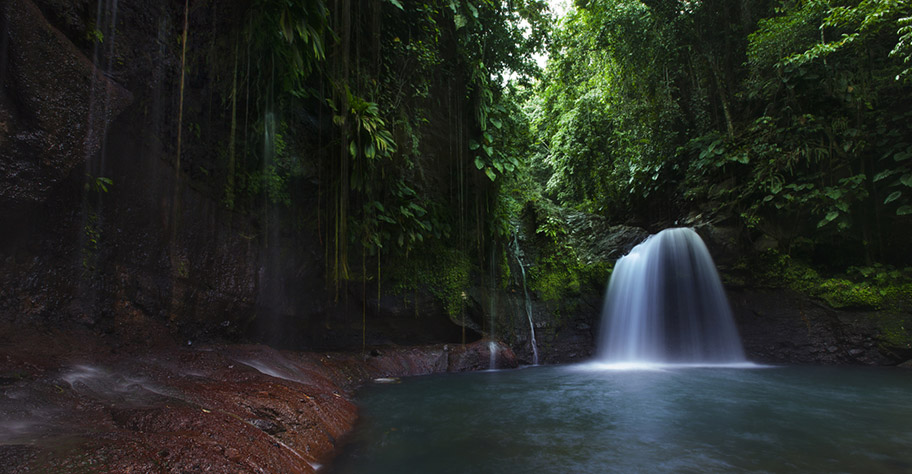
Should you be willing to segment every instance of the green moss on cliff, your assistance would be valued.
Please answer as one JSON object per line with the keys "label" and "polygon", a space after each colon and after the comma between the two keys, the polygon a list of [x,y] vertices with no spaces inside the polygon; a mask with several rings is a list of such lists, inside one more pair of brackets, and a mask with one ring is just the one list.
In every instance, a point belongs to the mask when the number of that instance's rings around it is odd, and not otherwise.
{"label": "green moss on cliff", "polygon": [[456,316],[461,313],[465,299],[465,293],[471,283],[470,277],[471,267],[470,260],[463,252],[439,243],[434,244],[427,244],[410,253],[410,255],[392,269],[391,277],[394,293],[401,294],[421,289],[426,289],[440,301],[448,315]]}
{"label": "green moss on cliff", "polygon": [[536,293],[540,299],[553,306],[573,296],[577,296],[586,291],[601,291],[606,284],[613,268],[613,263],[603,262],[589,263],[582,261],[576,249],[569,244],[569,232],[563,220],[557,214],[556,208],[542,204],[531,204],[531,215],[535,231],[535,245],[540,256],[539,262],[530,269],[530,289]]}
{"label": "green moss on cliff", "polygon": [[819,298],[833,308],[882,309],[890,309],[894,310],[912,307],[912,269],[899,270],[889,266],[878,264],[866,267],[851,267],[843,274],[824,276],[807,264],[772,250],[753,258],[750,262],[742,264],[742,268],[751,268],[756,281],[762,285],[777,287],[785,286],[812,297]]}
{"label": "green moss on cliff", "polygon": [[912,320],[907,313],[905,316],[893,313],[875,315],[877,326],[880,331],[882,340],[881,348],[891,352],[898,350],[912,350]]}
{"label": "green moss on cliff", "polygon": [[579,278],[576,272],[571,268],[570,263],[560,258],[550,258],[535,267],[530,271],[531,278],[529,284],[530,288],[543,300],[547,302],[556,302],[564,299],[568,296],[579,294],[580,288]]}
{"label": "green moss on cliff", "polygon": [[873,310],[869,315],[870,321],[881,334],[880,349],[890,353],[904,352],[912,349],[912,269],[908,268],[900,270],[888,265],[878,264],[862,267],[851,267],[841,274],[825,276],[807,264],[770,250],[763,254],[744,261],[739,265],[740,271],[749,270],[755,282],[762,286],[777,287],[787,287],[811,297],[820,299],[832,308],[841,309]]}

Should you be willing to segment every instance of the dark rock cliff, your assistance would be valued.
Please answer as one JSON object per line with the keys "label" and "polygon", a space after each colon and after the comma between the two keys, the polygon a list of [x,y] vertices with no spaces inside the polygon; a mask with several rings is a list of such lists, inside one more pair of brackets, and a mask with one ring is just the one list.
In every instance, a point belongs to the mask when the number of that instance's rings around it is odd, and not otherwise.
{"label": "dark rock cliff", "polygon": [[[305,182],[297,192],[295,209],[264,202],[242,212],[227,209],[211,172],[219,153],[215,139],[201,140],[192,131],[229,128],[217,110],[220,101],[203,71],[212,34],[234,14],[229,6],[197,5],[190,11],[190,61],[184,94],[184,141],[180,159],[177,155],[181,62],[180,38],[184,2],[9,0],[2,3],[0,63],[0,216],[5,228],[0,240],[0,314],[11,321],[41,323],[73,321],[104,331],[152,320],[166,322],[174,336],[189,339],[224,337],[267,341],[281,346],[332,349],[360,347],[362,318],[367,319],[367,344],[453,342],[462,340],[461,328],[451,322],[439,303],[425,291],[406,295],[386,295],[368,302],[360,284],[343,285],[340,292],[328,286],[324,247],[313,212],[317,208],[318,182]],[[443,123],[428,125],[435,130],[447,125],[449,118],[441,116]],[[320,128],[305,132],[320,135]],[[470,330],[470,341],[479,335]]]}
{"label": "dark rock cliff", "polygon": [[133,102],[133,95],[121,85],[106,76],[60,31],[48,23],[39,7],[29,0],[7,0],[2,8],[4,33],[0,51],[0,134],[0,204],[7,219],[17,213],[25,213],[35,206],[47,201],[59,185],[78,168],[84,167],[87,160],[100,152],[108,125]]}

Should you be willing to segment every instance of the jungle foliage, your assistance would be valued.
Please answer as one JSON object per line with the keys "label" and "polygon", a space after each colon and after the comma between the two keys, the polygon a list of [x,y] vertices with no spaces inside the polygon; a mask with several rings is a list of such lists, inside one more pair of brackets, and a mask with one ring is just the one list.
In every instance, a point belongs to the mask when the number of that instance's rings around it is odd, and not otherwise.
{"label": "jungle foliage", "polygon": [[230,123],[230,130],[212,130],[209,139],[222,157],[209,178],[228,208],[253,213],[265,206],[285,209],[301,227],[315,229],[324,248],[328,280],[338,288],[348,280],[381,279],[380,256],[396,259],[425,254],[420,249],[442,245],[482,261],[511,228],[501,191],[516,179],[530,146],[527,121],[515,97],[539,72],[531,54],[544,50],[550,17],[544,0],[258,0],[251,2],[231,2],[209,17],[226,19],[197,63],[222,100],[220,123]]}
{"label": "jungle foliage", "polygon": [[782,253],[797,252],[840,267],[889,260],[910,263],[905,244],[912,229],[912,18],[912,4],[907,0],[797,0],[727,1],[577,0],[574,9],[554,32],[554,48],[532,112],[534,132],[543,145],[534,163],[550,197],[565,205],[648,226],[668,225],[689,215],[740,227],[750,240],[771,239]]}
{"label": "jungle foliage", "polygon": [[[190,67],[211,82],[222,131],[184,124],[220,157],[204,174],[229,208],[250,213],[264,207],[284,209],[301,229],[315,229],[323,251],[327,279],[337,290],[348,281],[381,282],[381,260],[394,263],[389,275],[416,279],[421,272],[396,272],[441,248],[477,277],[503,281],[510,273],[507,252],[523,208],[539,199],[654,229],[689,220],[720,222],[740,229],[744,240],[773,245],[782,254],[813,258],[837,269],[887,262],[901,266],[912,263],[903,245],[912,229],[912,14],[909,0],[576,0],[567,17],[553,23],[544,0],[260,0],[220,3],[218,34],[195,49],[199,58]],[[537,293],[556,298],[577,287],[587,272],[572,268],[575,256],[556,233],[539,267],[530,270]],[[547,50],[550,59],[544,73],[538,70],[532,55]],[[438,285],[449,303],[458,303],[456,285]],[[544,220],[534,233],[558,232]],[[402,288],[415,288],[419,281],[398,281]],[[487,271],[496,264],[503,268],[499,276]]]}

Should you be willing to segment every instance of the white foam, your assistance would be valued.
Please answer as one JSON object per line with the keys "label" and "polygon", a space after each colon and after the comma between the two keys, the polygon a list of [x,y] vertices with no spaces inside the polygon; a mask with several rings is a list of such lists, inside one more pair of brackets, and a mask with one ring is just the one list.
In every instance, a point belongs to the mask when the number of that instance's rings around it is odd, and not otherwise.
{"label": "white foam", "polygon": [[568,366],[571,370],[584,371],[661,371],[683,369],[705,368],[724,369],[755,369],[772,368],[773,366],[756,364],[751,362],[717,363],[672,363],[640,361],[616,362],[601,362],[595,361]]}

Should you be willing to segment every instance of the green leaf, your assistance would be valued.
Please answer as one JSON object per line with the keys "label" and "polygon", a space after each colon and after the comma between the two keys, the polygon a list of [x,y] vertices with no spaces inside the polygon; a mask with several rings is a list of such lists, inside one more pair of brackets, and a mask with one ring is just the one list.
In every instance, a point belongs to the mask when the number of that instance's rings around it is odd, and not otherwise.
{"label": "green leaf", "polygon": [[389,2],[390,3],[395,6],[401,10],[405,10],[404,9],[403,5],[398,1],[400,0],[388,0]]}
{"label": "green leaf", "polygon": [[884,170],[876,175],[873,179],[874,183],[882,180],[892,175],[895,172],[892,170]]}
{"label": "green leaf", "polygon": [[466,18],[462,15],[461,14],[458,14],[454,15],[454,20],[457,31],[458,30],[466,26],[467,22]]}
{"label": "green leaf", "polygon": [[844,193],[841,189],[831,188],[827,188],[826,192],[825,190],[825,195],[835,200],[841,199]]}
{"label": "green leaf", "polygon": [[480,170],[484,168],[484,163],[480,156],[476,156],[475,159],[475,164],[476,168]]}
{"label": "green leaf", "polygon": [[898,162],[908,160],[906,159],[912,158],[912,152],[908,151],[897,153],[893,156],[894,160],[894,161]]}
{"label": "green leaf", "polygon": [[286,19],[286,15],[287,11],[283,11],[280,20],[280,27],[282,31],[284,37],[287,42],[291,43],[293,40],[293,30],[291,26]]}
{"label": "green leaf", "polygon": [[904,205],[900,207],[899,207],[896,212],[897,215],[912,215],[912,205]]}
{"label": "green leaf", "polygon": [[491,181],[495,181],[496,177],[496,175],[493,170],[489,167],[485,167],[485,172],[488,177]]}
{"label": "green leaf", "polygon": [[356,157],[358,153],[358,149],[356,143],[353,141],[350,142],[349,150],[350,154],[352,157]]}
{"label": "green leaf", "polygon": [[900,178],[900,182],[904,185],[908,187],[912,187],[912,173],[907,173]]}
{"label": "green leaf", "polygon": [[835,211],[831,211],[822,219],[818,222],[817,227],[818,228],[820,228],[826,225],[836,219],[839,215],[839,213]]}
{"label": "green leaf", "polygon": [[889,195],[884,201],[884,205],[894,201],[900,197],[902,195],[901,191],[895,191]]}
{"label": "green leaf", "polygon": [[490,118],[490,122],[498,129],[501,129],[503,124],[501,120],[494,118]]}
{"label": "green leaf", "polygon": [[416,215],[419,217],[423,216],[427,213],[426,209],[415,203],[410,203],[409,207],[416,211]]}

